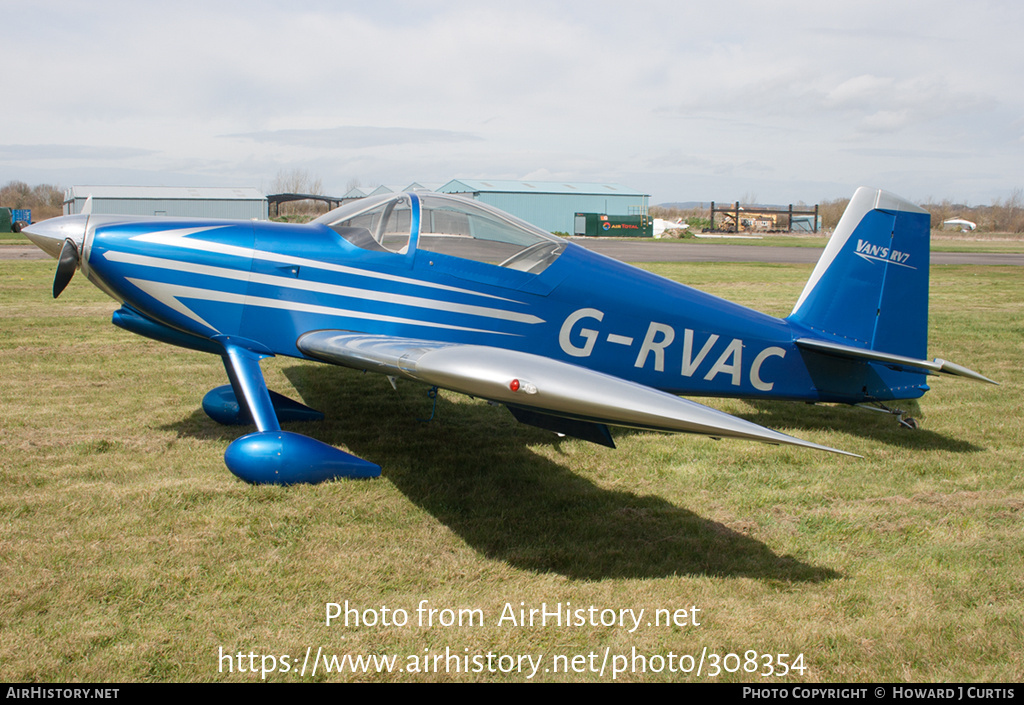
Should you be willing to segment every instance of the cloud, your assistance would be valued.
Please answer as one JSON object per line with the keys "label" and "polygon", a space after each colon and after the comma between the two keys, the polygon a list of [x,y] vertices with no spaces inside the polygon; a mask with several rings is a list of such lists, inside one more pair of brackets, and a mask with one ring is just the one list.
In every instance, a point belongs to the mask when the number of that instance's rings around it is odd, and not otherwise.
{"label": "cloud", "polygon": [[895,81],[891,78],[885,78],[872,75],[861,75],[846,80],[830,89],[824,98],[823,105],[828,108],[842,108],[859,107],[866,103],[874,103],[887,98]]}
{"label": "cloud", "polygon": [[259,142],[293,146],[320,148],[353,149],[413,144],[446,143],[482,140],[479,136],[470,133],[436,129],[358,126],[341,127],[321,129],[289,129],[222,135],[225,137],[247,139]]}
{"label": "cloud", "polygon": [[27,145],[15,145],[0,145],[0,159],[25,161],[58,159],[63,160],[88,160],[92,161],[107,160],[120,160],[148,156],[156,154],[155,150],[130,147],[113,147],[82,145],[41,144]]}
{"label": "cloud", "polygon": [[923,159],[936,159],[943,160],[968,158],[971,154],[967,151],[916,149],[907,149],[893,148],[889,149],[879,148],[849,148],[841,151],[848,153],[868,157],[910,159],[916,160]]}
{"label": "cloud", "polygon": [[913,124],[910,111],[905,108],[900,110],[881,110],[866,116],[860,122],[860,129],[867,133],[885,133],[898,131]]}

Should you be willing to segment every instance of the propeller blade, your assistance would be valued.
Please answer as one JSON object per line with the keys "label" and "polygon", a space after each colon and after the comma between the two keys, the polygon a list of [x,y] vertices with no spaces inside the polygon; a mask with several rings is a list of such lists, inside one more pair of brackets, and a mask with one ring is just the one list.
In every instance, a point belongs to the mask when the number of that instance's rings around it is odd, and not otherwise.
{"label": "propeller blade", "polygon": [[58,264],[53,283],[53,297],[57,298],[67,286],[71,280],[78,266],[79,260],[78,248],[71,239],[65,239],[64,243],[60,252]]}

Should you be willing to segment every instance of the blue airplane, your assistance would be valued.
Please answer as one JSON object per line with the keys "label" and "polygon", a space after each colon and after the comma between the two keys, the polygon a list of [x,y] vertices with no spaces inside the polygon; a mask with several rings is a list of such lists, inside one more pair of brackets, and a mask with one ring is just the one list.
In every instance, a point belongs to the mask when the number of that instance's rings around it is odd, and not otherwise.
{"label": "blue airplane", "polygon": [[481,203],[446,194],[414,192],[367,198],[342,206],[307,224],[90,214],[91,210],[34,224],[22,230],[35,244],[59,260],[52,293],[57,298],[79,267],[89,280],[120,303],[113,324],[152,339],[221,356],[230,384],[210,391],[202,401],[206,414],[222,424],[255,424],[257,430],[232,442],[224,455],[228,469],[247,482],[288,484],[380,475],[380,466],[308,437],[281,429],[280,423],[323,418],[319,412],[267,389],[259,361],[277,355],[343,365],[459,392],[505,405],[520,422],[613,447],[608,425],[788,444],[840,453],[844,452],[795,438],[677,396],[714,396],[874,405],[898,415],[886,402],[918,398],[928,390],[926,375],[944,373],[992,382],[963,366],[926,357],[930,215],[887,191],[858,189],[790,315],[780,320],[591,252]]}

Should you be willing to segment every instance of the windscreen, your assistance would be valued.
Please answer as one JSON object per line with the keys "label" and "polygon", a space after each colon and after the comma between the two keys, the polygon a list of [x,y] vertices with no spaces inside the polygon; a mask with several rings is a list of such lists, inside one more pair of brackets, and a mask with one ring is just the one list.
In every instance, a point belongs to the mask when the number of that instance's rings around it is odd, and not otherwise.
{"label": "windscreen", "polygon": [[461,198],[440,194],[421,194],[420,233],[418,243],[419,249],[487,263],[527,272],[538,273],[547,268],[561,253],[565,246],[564,241],[512,216],[492,208]]}

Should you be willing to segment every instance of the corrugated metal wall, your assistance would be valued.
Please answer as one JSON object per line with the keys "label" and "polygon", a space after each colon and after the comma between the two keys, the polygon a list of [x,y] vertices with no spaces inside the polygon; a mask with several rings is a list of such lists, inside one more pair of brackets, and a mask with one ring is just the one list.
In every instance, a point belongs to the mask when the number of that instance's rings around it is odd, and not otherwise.
{"label": "corrugated metal wall", "polygon": [[[144,199],[98,198],[94,197],[92,212],[96,214],[135,215],[151,216],[158,215],[181,217],[243,219],[268,220],[268,205],[266,200],[233,199],[229,200],[203,199]],[[76,196],[73,200],[65,203],[65,213],[80,213],[87,199]]]}

